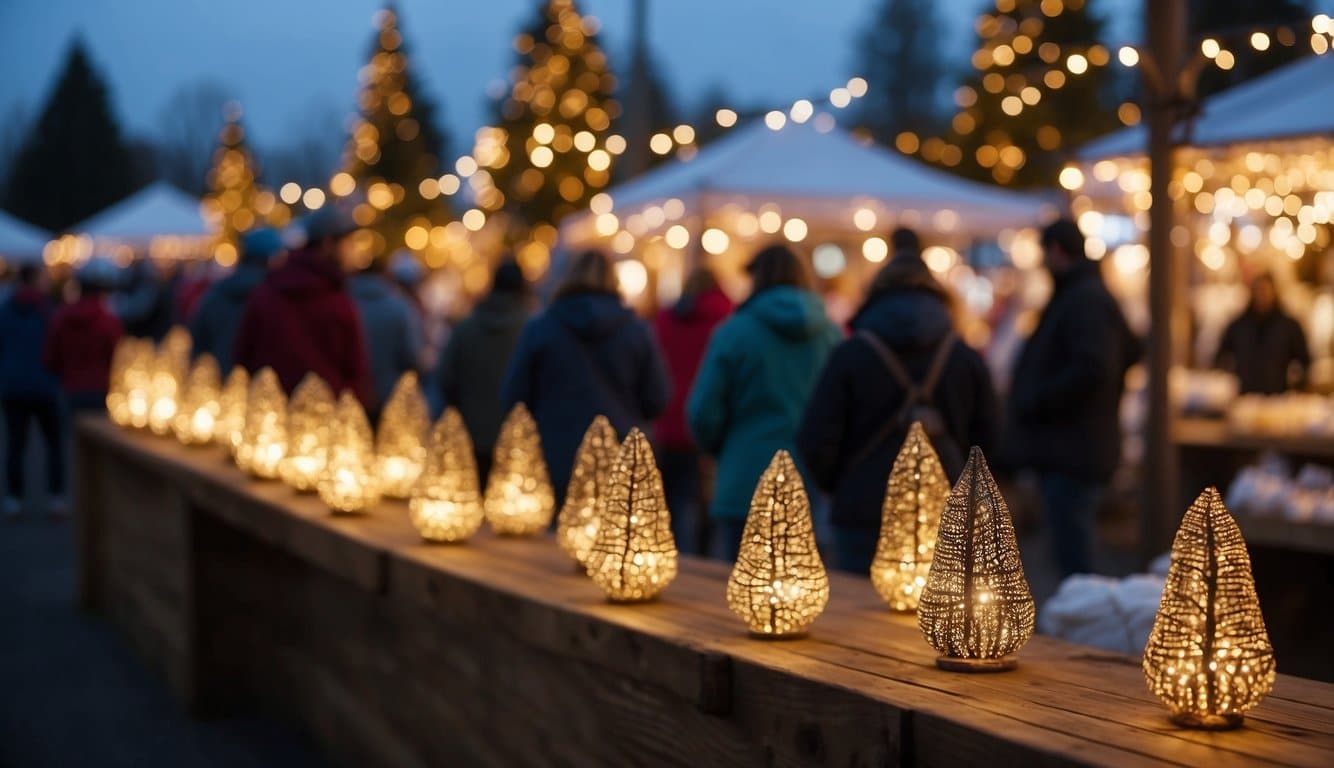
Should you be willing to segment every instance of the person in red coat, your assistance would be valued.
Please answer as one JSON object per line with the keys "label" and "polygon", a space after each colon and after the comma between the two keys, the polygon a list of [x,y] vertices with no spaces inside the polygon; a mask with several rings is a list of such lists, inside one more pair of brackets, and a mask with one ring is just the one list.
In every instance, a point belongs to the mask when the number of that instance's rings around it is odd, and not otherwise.
{"label": "person in red coat", "polygon": [[265,367],[272,368],[289,394],[308,372],[314,372],[337,393],[350,389],[364,405],[370,402],[373,388],[358,312],[347,291],[341,261],[350,235],[357,227],[348,214],[332,204],[306,217],[306,246],[291,252],[283,263],[270,271],[248,300],[234,342],[233,361],[253,373]]}
{"label": "person in red coat", "polygon": [[715,277],[707,268],[697,267],[686,280],[681,297],[675,305],[661,311],[655,319],[654,330],[665,357],[673,388],[669,404],[655,424],[654,434],[676,541],[683,551],[698,554],[707,553],[706,531],[703,516],[704,504],[699,453],[685,422],[685,405],[712,331],[733,311],[733,302],[719,287]]}
{"label": "person in red coat", "polygon": [[81,291],[77,300],[58,309],[52,319],[43,344],[43,365],[57,377],[71,407],[76,410],[103,410],[109,381],[111,361],[115,346],[123,334],[122,324],[107,306],[105,295],[116,279],[116,267],[104,258],[96,257],[81,267],[75,277]]}

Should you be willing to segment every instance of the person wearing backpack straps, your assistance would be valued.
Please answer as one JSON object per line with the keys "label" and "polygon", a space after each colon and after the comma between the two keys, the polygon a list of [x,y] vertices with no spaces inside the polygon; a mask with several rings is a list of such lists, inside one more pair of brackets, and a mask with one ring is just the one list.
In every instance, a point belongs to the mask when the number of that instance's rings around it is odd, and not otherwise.
{"label": "person wearing backpack straps", "polygon": [[952,319],[952,297],[921,260],[915,232],[900,229],[894,233],[895,257],[875,276],[865,301],[850,323],[854,334],[834,350],[806,407],[796,445],[815,485],[833,497],[831,517],[835,539],[835,565],[842,570],[867,573],[877,544],[886,484],[893,462],[913,421],[922,421],[952,482],[957,478],[970,445],[991,451],[996,434],[997,406],[990,375],[980,355],[956,336]]}

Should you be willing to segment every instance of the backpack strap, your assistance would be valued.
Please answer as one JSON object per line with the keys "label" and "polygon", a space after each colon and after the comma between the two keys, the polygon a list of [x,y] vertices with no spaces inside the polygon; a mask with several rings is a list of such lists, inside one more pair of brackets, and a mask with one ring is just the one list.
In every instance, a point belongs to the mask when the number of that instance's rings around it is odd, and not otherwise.
{"label": "backpack strap", "polygon": [[915,405],[928,404],[941,377],[950,352],[957,337],[954,331],[950,331],[938,346],[926,378],[920,385],[914,381],[898,357],[877,335],[868,330],[863,329],[856,332],[855,336],[867,343],[891,375],[905,390],[904,402],[892,418],[883,423],[875,435],[861,448],[848,465],[854,467],[863,461],[902,424]]}

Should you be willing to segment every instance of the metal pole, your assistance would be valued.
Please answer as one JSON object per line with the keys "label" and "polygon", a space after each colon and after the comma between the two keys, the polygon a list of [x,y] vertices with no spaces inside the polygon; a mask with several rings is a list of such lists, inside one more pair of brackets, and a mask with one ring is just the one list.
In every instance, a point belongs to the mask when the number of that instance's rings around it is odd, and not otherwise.
{"label": "metal pole", "polygon": [[648,99],[647,66],[648,47],[647,38],[647,0],[632,0],[631,19],[630,75],[628,85],[624,90],[625,96],[624,102],[627,148],[617,164],[617,171],[622,179],[634,178],[648,167],[649,135],[651,130]]}

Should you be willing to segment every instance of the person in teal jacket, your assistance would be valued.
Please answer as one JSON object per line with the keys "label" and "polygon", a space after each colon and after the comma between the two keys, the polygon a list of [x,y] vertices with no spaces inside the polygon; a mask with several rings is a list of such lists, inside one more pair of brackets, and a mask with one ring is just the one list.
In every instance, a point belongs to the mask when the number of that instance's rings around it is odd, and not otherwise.
{"label": "person in teal jacket", "polygon": [[793,453],[795,437],[810,394],[831,351],[842,338],[842,333],[828,318],[821,298],[812,291],[813,281],[804,263],[785,246],[775,244],[760,251],[746,268],[752,279],[752,296],[713,332],[687,403],[687,424],[700,448],[717,459],[716,481],[710,512],[714,545],[728,560],[735,560],[756,482],[776,452],[783,448]]}

